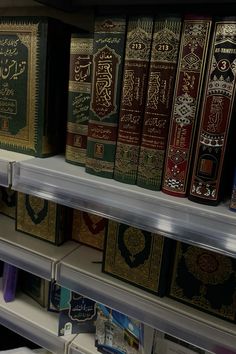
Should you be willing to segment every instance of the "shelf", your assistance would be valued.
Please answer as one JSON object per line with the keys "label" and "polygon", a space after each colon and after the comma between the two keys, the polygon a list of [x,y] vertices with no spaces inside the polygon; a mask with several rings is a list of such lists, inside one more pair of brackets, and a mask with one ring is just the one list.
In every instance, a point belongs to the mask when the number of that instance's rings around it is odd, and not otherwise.
{"label": "shelf", "polygon": [[10,186],[11,185],[12,179],[12,164],[17,161],[17,162],[29,159],[32,159],[32,157],[27,155],[16,153],[9,151],[1,149],[0,150],[0,185],[6,187]]}
{"label": "shelf", "polygon": [[117,310],[144,322],[148,325],[200,347],[206,350],[214,352],[214,348],[221,346],[231,349],[236,349],[236,325],[228,322],[189,307],[166,297],[162,298],[149,293],[101,272],[101,265],[102,253],[98,251],[85,246],[81,246],[58,264],[57,277],[57,282],[61,285],[90,298],[107,305]]}
{"label": "shelf", "polygon": [[14,265],[29,272],[46,279],[50,280],[55,278],[55,267],[58,262],[76,248],[79,247],[78,243],[68,241],[60,246],[59,247],[21,232],[15,231],[15,221],[6,216],[0,215],[0,223],[1,227],[0,236],[0,258],[1,260]]}
{"label": "shelf", "polygon": [[77,335],[74,340],[70,343],[68,350],[68,354],[98,354],[97,348],[95,346],[95,341],[94,334],[87,333],[84,333]]}
{"label": "shelf", "polygon": [[54,353],[60,354],[64,354],[66,349],[69,344],[75,337],[75,335],[60,337],[57,336],[58,326],[58,314],[54,313],[48,312],[34,301],[34,300],[23,294],[17,294],[16,298],[13,302],[7,303],[3,300],[2,291],[2,286],[0,281],[0,323],[24,337]]}
{"label": "shelf", "polygon": [[160,192],[151,191],[135,186],[124,184],[111,179],[97,177],[86,173],[84,168],[65,163],[64,156],[55,156],[45,159],[34,159],[18,162],[14,165],[13,176],[13,188],[19,191],[31,194],[75,208],[91,212],[153,232],[158,232],[171,238],[197,245],[229,255],[236,257],[236,214],[228,209],[228,204],[222,204],[216,207],[201,205],[190,201],[186,198],[173,197]]}

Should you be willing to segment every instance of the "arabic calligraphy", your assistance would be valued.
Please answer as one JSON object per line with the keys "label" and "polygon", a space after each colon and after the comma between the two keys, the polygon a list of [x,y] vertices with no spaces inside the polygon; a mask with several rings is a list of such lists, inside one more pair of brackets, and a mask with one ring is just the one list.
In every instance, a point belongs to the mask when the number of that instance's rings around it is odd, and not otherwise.
{"label": "arabic calligraphy", "polygon": [[25,71],[26,67],[26,61],[24,60],[18,62],[17,60],[9,59],[1,59],[0,62],[0,78],[4,80],[17,80],[20,75]]}

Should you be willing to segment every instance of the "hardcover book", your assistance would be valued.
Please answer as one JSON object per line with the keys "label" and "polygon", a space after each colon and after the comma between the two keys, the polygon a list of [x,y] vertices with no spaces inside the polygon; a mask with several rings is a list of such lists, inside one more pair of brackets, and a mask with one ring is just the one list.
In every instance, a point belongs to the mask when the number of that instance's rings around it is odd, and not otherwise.
{"label": "hardcover book", "polygon": [[97,317],[97,313],[96,302],[88,298],[74,292],[68,289],[62,287],[60,297],[60,307],[59,322],[58,335],[61,336],[72,334],[85,333],[95,333],[95,322]]}
{"label": "hardcover book", "polygon": [[72,234],[72,240],[82,243],[100,250],[103,250],[106,227],[108,219],[86,212],[74,209],[73,211]]}
{"label": "hardcover book", "polygon": [[70,66],[69,75],[68,98],[67,130],[66,139],[66,146],[65,157],[67,162],[78,165],[85,166],[87,142],[88,124],[91,90],[92,65],[93,43],[92,35],[87,34],[72,34],[71,38],[70,53]]}
{"label": "hardcover book", "polygon": [[126,16],[114,17],[107,17],[97,16],[95,19],[94,38],[93,61],[92,87],[88,130],[86,168],[86,172],[108,178],[113,178],[114,166],[119,110],[122,72],[123,68],[124,46],[125,40],[126,20]]}
{"label": "hardcover book", "polygon": [[178,242],[177,245],[173,271],[169,295],[172,298],[221,318],[234,322],[236,318],[235,298],[236,296],[236,262],[234,258],[217,253],[208,250]]}
{"label": "hardcover book", "polygon": [[20,231],[39,238],[52,243],[59,245],[65,241],[67,235],[66,224],[67,215],[67,211],[66,207],[44,199],[39,197],[34,196],[18,192],[17,204],[16,213],[16,230]]}
{"label": "hardcover book", "polygon": [[6,17],[0,17],[0,60],[1,64],[0,77],[0,148],[6,149],[39,157],[45,157],[63,151],[65,134],[68,76],[67,71],[69,55],[69,31],[66,25],[58,20],[47,17]]}
{"label": "hardcover book", "polygon": [[14,300],[15,298],[18,280],[18,268],[13,265],[4,262],[3,267],[3,276],[2,280],[3,286],[2,293],[3,291],[3,298],[5,302],[10,302]]}
{"label": "hardcover book", "polygon": [[128,25],[126,43],[124,68],[123,73],[122,93],[120,105],[119,125],[118,132],[114,174],[114,179],[124,183],[132,184],[136,184],[141,134],[142,125],[146,99],[146,95],[150,54],[154,17],[139,17],[131,16],[128,21]]}
{"label": "hardcover book", "polygon": [[167,334],[168,333],[161,332],[155,329],[154,332],[154,337],[153,341],[152,354],[206,354],[210,354],[210,352],[204,350],[189,343],[172,336]]}
{"label": "hardcover book", "polygon": [[138,165],[137,185],[153,190],[160,190],[163,170],[164,159],[169,127],[176,70],[182,22],[181,17],[168,17],[158,17],[155,19],[152,43],[146,104],[142,129],[142,134]]}
{"label": "hardcover book", "polygon": [[[231,120],[235,97],[235,89],[236,75],[235,71],[236,51],[236,17],[229,17],[215,22],[214,31],[211,48],[211,54],[209,60],[209,67],[207,71],[207,82],[204,93],[200,121],[200,125],[197,140],[197,144],[189,194],[189,199],[201,203],[215,205],[221,200],[223,190],[226,186],[221,184],[224,170],[226,170],[225,159]],[[229,171],[226,178],[230,175]]]}
{"label": "hardcover book", "polygon": [[48,307],[49,295],[50,282],[47,280],[28,272],[21,270],[20,269],[19,276],[20,288],[22,292],[26,293],[28,295],[32,298],[39,304],[43,307],[47,308]]}
{"label": "hardcover book", "polygon": [[0,213],[1,213],[14,219],[15,219],[16,209],[17,192],[11,189],[11,187],[5,187],[1,186],[0,189]]}
{"label": "hardcover book", "polygon": [[167,285],[166,280],[168,279],[170,268],[170,263],[173,252],[174,241],[155,234],[113,221],[109,220],[107,229],[102,271],[129,283],[161,296],[165,295]]}
{"label": "hardcover book", "polygon": [[95,341],[95,345],[98,351],[105,354],[110,353],[117,353],[136,354],[140,353],[140,349],[142,334],[142,327],[140,322],[128,316],[108,307],[98,303],[97,306],[97,315],[96,326]]}
{"label": "hardcover book", "polygon": [[202,85],[205,69],[205,64],[208,47],[211,25],[211,19],[204,17],[186,16],[183,23],[177,70],[176,80],[173,98],[173,102],[164,167],[162,186],[162,191],[168,194],[180,197],[186,197],[189,178],[190,163],[194,139]]}

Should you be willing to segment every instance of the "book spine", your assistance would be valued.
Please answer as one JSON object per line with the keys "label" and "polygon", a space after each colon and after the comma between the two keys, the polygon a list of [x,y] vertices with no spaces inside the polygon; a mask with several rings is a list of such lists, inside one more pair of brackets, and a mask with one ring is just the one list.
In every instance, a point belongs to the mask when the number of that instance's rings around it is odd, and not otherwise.
{"label": "book spine", "polygon": [[193,142],[196,126],[196,119],[198,112],[203,75],[205,70],[205,64],[211,26],[211,19],[202,17],[188,17],[184,19],[183,24],[177,70],[176,80],[173,101],[172,109],[164,167],[162,186],[162,191],[168,194],[180,197],[185,197],[187,193],[187,188],[189,176],[190,164]]}
{"label": "book spine", "polygon": [[142,131],[142,135],[138,166],[137,185],[153,190],[160,190],[166,145],[167,141],[172,102],[173,91],[174,87],[177,62],[180,39],[180,34],[182,22],[181,17],[173,17],[163,19],[157,18],[155,21],[150,63],[148,83],[147,97]]}
{"label": "book spine", "polygon": [[126,19],[123,15],[123,17],[109,18],[98,17],[95,22],[93,67],[91,101],[90,106],[88,130],[86,166],[86,172],[103,177],[109,178],[113,178],[114,164],[118,122],[122,72],[125,41]]}
{"label": "book spine", "polygon": [[229,209],[235,212],[236,212],[236,169],[235,167],[234,172],[233,183],[231,196],[230,200]]}
{"label": "book spine", "polygon": [[213,205],[217,204],[220,200],[221,179],[223,172],[223,168],[228,135],[235,95],[235,83],[236,75],[235,71],[236,53],[236,17],[223,19],[215,23],[207,80],[207,83],[204,94],[204,99],[201,112],[199,132],[197,139],[197,144],[189,195],[189,199],[201,203]]}
{"label": "book spine", "polygon": [[145,106],[147,83],[153,25],[153,17],[130,17],[128,23],[123,80],[122,96],[121,101],[118,134],[116,152],[114,175],[114,179],[124,183],[135,184],[137,176],[138,160],[141,136],[141,132],[143,117]]}
{"label": "book spine", "polygon": [[93,38],[86,37],[75,33],[71,38],[70,55],[70,70],[69,74],[68,97],[67,133],[66,142],[65,158],[67,162],[81,166],[85,166],[87,142],[88,123],[91,92],[91,76],[92,62]]}

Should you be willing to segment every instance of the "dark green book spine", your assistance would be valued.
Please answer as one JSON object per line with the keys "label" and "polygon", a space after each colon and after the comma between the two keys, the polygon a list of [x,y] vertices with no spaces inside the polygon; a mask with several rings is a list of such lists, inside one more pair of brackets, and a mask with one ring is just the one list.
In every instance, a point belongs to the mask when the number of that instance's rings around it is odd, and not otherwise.
{"label": "dark green book spine", "polygon": [[172,102],[180,39],[180,35],[182,22],[181,17],[175,17],[159,17],[155,19],[154,31],[152,43],[151,56],[149,72],[147,96],[143,125],[138,167],[137,185],[152,190],[161,190],[162,173],[163,169],[165,152],[169,128],[170,115],[171,115]]}
{"label": "dark green book spine", "polygon": [[138,163],[142,124],[145,105],[150,55],[153,26],[153,17],[135,17],[130,17],[128,24],[126,47],[121,100],[119,124],[116,155],[115,162],[114,179],[125,183],[132,184],[136,183]]}
{"label": "dark green book spine", "polygon": [[91,91],[91,76],[92,62],[93,38],[80,34],[73,34],[71,38],[70,55],[70,71],[69,75],[68,98],[67,134],[65,158],[67,162],[78,165],[85,166],[87,142],[88,123]]}
{"label": "dark green book spine", "polygon": [[116,145],[120,98],[122,70],[123,70],[123,63],[126,21],[125,17],[114,17],[109,18],[103,17],[97,17],[95,21],[93,63],[92,87],[88,131],[86,167],[86,172],[108,178],[113,178],[114,165]]}

